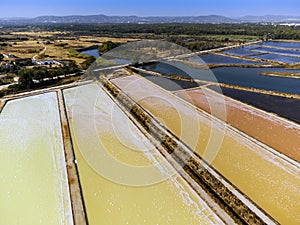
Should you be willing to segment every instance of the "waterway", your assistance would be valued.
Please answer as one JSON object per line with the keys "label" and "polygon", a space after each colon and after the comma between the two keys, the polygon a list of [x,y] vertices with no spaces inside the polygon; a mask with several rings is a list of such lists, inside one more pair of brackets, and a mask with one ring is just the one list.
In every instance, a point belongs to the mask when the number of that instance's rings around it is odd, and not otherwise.
{"label": "waterway", "polygon": [[[104,55],[104,59],[105,58],[114,62],[120,65],[124,64],[128,64],[132,62],[129,60],[118,58],[111,58],[105,57],[105,53]],[[97,58],[101,58],[101,56],[98,51],[98,48],[94,49],[88,50],[87,51],[83,51],[80,53],[90,55],[95,57]]]}
{"label": "waterway", "polygon": [[87,51],[82,51],[81,54],[84,54],[93,56],[97,58],[98,58],[102,57],[99,55],[98,48],[94,48],[96,49],[85,50]]}

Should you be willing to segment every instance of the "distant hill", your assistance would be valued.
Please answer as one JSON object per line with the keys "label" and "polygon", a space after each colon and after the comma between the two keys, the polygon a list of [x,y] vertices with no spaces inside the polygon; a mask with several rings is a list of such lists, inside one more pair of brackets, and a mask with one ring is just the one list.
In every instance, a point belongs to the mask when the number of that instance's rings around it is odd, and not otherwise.
{"label": "distant hill", "polygon": [[228,23],[266,23],[291,22],[300,22],[300,17],[284,16],[269,15],[263,16],[246,16],[239,18],[231,18],[217,15],[199,16],[191,16],[171,17],[165,16],[149,17],[127,16],[117,16],[95,15],[89,15],[85,16],[79,15],[69,16],[42,16],[34,18],[6,18],[0,19],[0,24],[4,25],[7,24],[40,24],[63,23],[101,23],[105,24],[110,23],[136,23],[143,24],[166,23],[209,23],[213,24]]}
{"label": "distant hill", "polygon": [[287,22],[300,22],[300,17],[290,16],[282,16],[270,15],[267,15],[263,16],[245,16],[237,19],[242,22],[259,23],[264,22],[271,23],[269,22],[274,23]]}

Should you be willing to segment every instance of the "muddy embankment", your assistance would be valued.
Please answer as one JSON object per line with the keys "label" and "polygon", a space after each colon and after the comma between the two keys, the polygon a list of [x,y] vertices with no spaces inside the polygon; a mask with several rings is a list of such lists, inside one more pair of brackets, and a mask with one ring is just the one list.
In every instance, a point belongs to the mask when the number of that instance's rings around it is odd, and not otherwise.
{"label": "muddy embankment", "polygon": [[237,224],[278,224],[251,201],[247,200],[249,204],[245,204],[238,196],[242,196],[245,198],[239,191],[232,187],[225,178],[210,167],[206,167],[206,163],[188,147],[165,127],[159,123],[155,122],[156,120],[140,106],[107,79],[101,76],[100,80],[102,85],[113,97],[117,101],[131,114],[138,123],[142,125],[146,132],[150,134],[160,143],[163,149],[157,148],[164,155],[169,154],[184,170],[204,191],[222,208],[234,219]]}
{"label": "muddy embankment", "polygon": [[[281,62],[270,60],[261,59],[257,58],[253,58],[245,56],[239,56],[235,55],[227,54],[221,52],[217,52],[214,54],[226,57],[234,58],[244,60],[251,61],[259,63],[267,64],[268,65],[263,65],[259,64],[258,67],[280,67],[278,68],[284,67],[288,65],[287,63]],[[249,67],[249,68],[253,66],[252,64],[248,65],[247,63],[245,66],[245,67]],[[261,53],[264,54],[266,53]]]}
{"label": "muddy embankment", "polygon": [[87,218],[84,205],[84,201],[81,188],[77,166],[75,163],[75,159],[73,145],[71,138],[70,130],[67,117],[64,98],[62,90],[57,90],[57,98],[58,100],[60,117],[64,148],[68,176],[68,180],[71,200],[74,224],[77,225],[83,225],[87,224]]}
{"label": "muddy embankment", "polygon": [[[230,55],[218,53],[214,53],[214,54],[227,57],[235,58],[243,60],[253,61],[254,62],[258,62],[258,63],[248,64],[233,64],[235,63],[227,64],[229,63],[224,64],[220,63],[220,64],[203,64],[196,62],[189,61],[185,59],[173,59],[172,61],[183,63],[194,68],[199,69],[211,69],[221,67],[233,67],[252,68],[267,68],[280,67],[284,67],[285,65],[277,62],[271,61],[262,60],[258,59],[258,60],[251,58],[238,57]],[[257,64],[259,63],[264,63],[265,64]]]}
{"label": "muddy embankment", "polygon": [[3,109],[6,104],[7,100],[5,99],[0,99],[0,113],[1,113]]}
{"label": "muddy embankment", "polygon": [[271,72],[260,72],[260,75],[267,76],[276,77],[289,78],[300,79],[300,73],[283,72],[275,72],[269,71]]}

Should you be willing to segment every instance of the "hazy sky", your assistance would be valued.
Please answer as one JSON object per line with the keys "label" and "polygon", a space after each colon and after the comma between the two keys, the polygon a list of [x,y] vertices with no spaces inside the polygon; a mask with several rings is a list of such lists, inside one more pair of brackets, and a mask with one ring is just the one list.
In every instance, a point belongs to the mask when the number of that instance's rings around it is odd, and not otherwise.
{"label": "hazy sky", "polygon": [[33,17],[43,15],[84,15],[95,14],[118,15],[156,16],[187,16],[208,15],[215,14],[233,17],[236,17],[246,15],[264,15],[268,14],[300,16],[300,0],[153,0],[149,1],[141,0],[1,0],[0,7],[0,17]]}

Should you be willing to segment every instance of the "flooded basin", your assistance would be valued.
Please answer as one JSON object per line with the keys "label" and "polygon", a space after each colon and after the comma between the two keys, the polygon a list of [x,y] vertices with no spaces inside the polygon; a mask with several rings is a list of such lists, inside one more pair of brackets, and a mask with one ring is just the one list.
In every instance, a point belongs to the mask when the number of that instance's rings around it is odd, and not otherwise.
{"label": "flooded basin", "polygon": [[268,54],[264,54],[253,56],[249,56],[252,58],[256,58],[266,60],[270,60],[274,61],[287,63],[291,64],[298,63],[300,62],[300,58],[296,57],[289,56],[285,56],[276,54],[270,54],[266,53]]}
{"label": "flooded basin", "polygon": [[152,76],[143,72],[139,71],[138,74],[144,77],[148,80],[165,89],[169,91],[177,91],[179,90],[193,88],[201,86],[202,85],[199,81],[198,83],[194,82],[173,79],[163,78],[165,77]]}
{"label": "flooded basin", "polygon": [[223,53],[232,55],[241,56],[249,56],[258,54],[255,52],[250,51],[254,49],[258,46],[256,45],[252,45],[254,46],[246,46],[238,48],[234,48],[229,50],[223,51]]}
{"label": "flooded basin", "polygon": [[[300,70],[288,70],[280,68],[253,68],[231,67],[222,67],[216,68],[209,70],[192,68],[192,67],[180,62],[162,62],[158,63],[153,63],[153,64],[144,66],[144,69],[151,70],[157,72],[161,72],[165,75],[177,74],[186,77],[191,77],[198,80],[210,81],[223,83],[228,84],[261,89],[273,91],[284,92],[294,94],[300,94],[300,79],[286,78],[278,77],[264,76],[260,75],[260,72],[272,71],[285,72],[292,72],[296,73]],[[213,73],[214,77],[211,76],[211,72]]]}
{"label": "flooded basin", "polygon": [[[165,124],[169,129],[207,161],[228,180],[238,188],[243,193],[251,199],[280,223],[285,224],[299,224],[300,220],[299,209],[300,211],[300,187],[299,168],[292,165],[259,145],[247,139],[241,134],[231,130],[229,127],[223,130],[204,114],[196,111],[194,107],[175,96],[157,87],[145,79],[132,76],[116,79],[112,81],[128,94],[128,95]],[[198,131],[190,129],[196,124],[200,125]],[[214,144],[221,140],[221,145]]]}
{"label": "flooded basin", "polygon": [[92,84],[66,90],[64,92],[79,173],[89,224],[160,224],[223,224],[221,220],[216,216],[203,200],[199,198],[184,180],[179,175],[168,176],[174,170],[167,164],[163,164],[164,159],[152,144],[143,135],[97,84]]}
{"label": "flooded basin", "polygon": [[[300,53],[299,51],[291,50],[282,49],[267,47],[261,47],[257,48],[253,51],[261,52],[270,53],[283,54],[292,55],[290,56],[300,57]],[[297,58],[299,59],[300,59],[300,58]]]}
{"label": "flooded basin", "polygon": [[73,224],[66,169],[58,106],[55,92],[46,94],[9,101],[3,110],[0,115],[0,198],[1,224],[49,224],[58,225]]}
{"label": "flooded basin", "polygon": [[192,62],[202,63],[211,64],[261,64],[256,62],[251,61],[234,58],[224,56],[213,54],[205,54],[205,55],[190,57],[188,60]]}
{"label": "flooded basin", "polygon": [[285,48],[300,49],[300,42],[295,42],[297,41],[292,42],[286,41],[272,41],[268,42],[264,42],[263,45],[268,46],[278,47]]}

